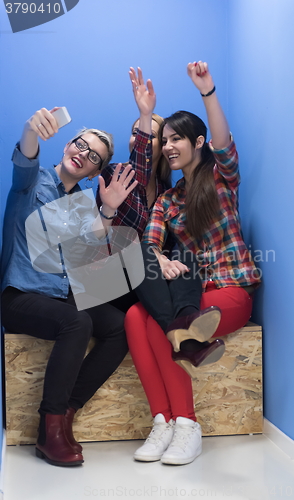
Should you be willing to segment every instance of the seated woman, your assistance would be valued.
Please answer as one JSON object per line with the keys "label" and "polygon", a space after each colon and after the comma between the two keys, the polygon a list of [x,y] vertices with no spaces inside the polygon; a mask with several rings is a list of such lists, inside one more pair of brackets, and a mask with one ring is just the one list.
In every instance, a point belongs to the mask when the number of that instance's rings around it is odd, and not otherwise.
{"label": "seated woman", "polygon": [[[188,64],[188,74],[203,98],[211,135],[211,143],[206,142],[207,130],[203,121],[191,112],[179,111],[166,119],[158,132],[163,154],[168,161],[171,170],[182,170],[183,176],[175,186],[159,197],[153,209],[150,220],[144,233],[142,246],[145,262],[145,280],[136,290],[141,303],[133,306],[126,315],[125,324],[129,348],[149,402],[155,425],[148,439],[135,453],[134,459],[144,461],[160,460],[165,464],[185,464],[193,461],[201,452],[201,428],[195,417],[191,380],[190,376],[197,374],[197,367],[217,361],[224,353],[224,344],[221,338],[208,342],[210,338],[223,336],[244,326],[250,318],[252,307],[252,292],[259,282],[259,275],[242,238],[238,209],[238,187],[239,183],[238,156],[227,122],[216,95],[215,86],[207,64],[200,61]],[[162,252],[163,245],[169,232],[175,236],[179,249],[179,260],[169,260]]]}
{"label": "seated woman", "polygon": [[[135,170],[135,178],[138,182],[137,186],[132,190],[124,201],[119,207],[115,216],[112,222],[113,227],[122,225],[132,227],[137,231],[140,239],[141,239],[150,215],[152,206],[159,195],[171,187],[171,171],[166,160],[162,154],[158,138],[158,134],[159,128],[164,119],[158,115],[153,113],[156,103],[156,97],[151,80],[148,79],[145,86],[142,70],[138,67],[138,75],[133,68],[130,68],[130,76],[135,100],[139,109],[140,117],[134,123],[132,127],[132,133],[129,143],[130,157],[129,162]],[[105,181],[106,186],[110,183],[117,164],[109,164],[102,170],[101,175]],[[98,206],[101,206],[101,198],[98,186],[96,199]]]}
{"label": "seated woman", "polygon": [[[135,174],[128,165],[119,176],[121,164],[116,167],[111,183],[106,188],[102,178],[100,185],[100,194],[102,202],[101,212],[102,218],[89,212],[89,202],[83,203],[88,197],[81,192],[78,182],[85,178],[92,179],[107,165],[113,154],[112,136],[98,129],[84,129],[66,144],[62,159],[55,168],[45,169],[39,166],[39,151],[38,138],[46,140],[54,136],[58,129],[53,113],[42,107],[26,122],[21,139],[13,154],[13,181],[7,202],[4,224],[4,238],[2,268],[2,319],[4,327],[11,332],[24,334],[43,339],[55,341],[46,369],[43,396],[39,409],[40,417],[39,433],[36,446],[36,455],[51,464],[62,466],[74,466],[83,463],[82,447],[73,439],[72,424],[75,412],[85,404],[121,363],[128,349],[124,329],[124,313],[107,303],[84,310],[78,310],[72,293],[61,244],[55,244],[48,253],[52,258],[48,265],[48,272],[38,272],[31,261],[29,249],[32,243],[27,236],[27,221],[35,212],[41,221],[41,231],[36,227],[35,240],[47,240],[54,231],[64,229],[65,233],[57,233],[62,241],[74,235],[94,246],[105,244],[110,222],[106,217],[112,217],[117,208],[137,185],[137,180],[127,187]],[[68,208],[55,211],[47,217],[47,213],[52,205],[56,206],[56,200]],[[96,339],[95,345],[89,354],[84,358],[89,341],[92,336]],[[60,268],[52,271],[50,267],[56,258]],[[46,266],[46,251],[42,259],[42,265]]]}
{"label": "seated woman", "polygon": [[[136,72],[134,68],[130,68],[130,76],[135,100],[139,109],[140,117],[134,122],[129,143],[130,157],[129,161],[135,171],[135,178],[138,182],[137,186],[130,192],[124,202],[119,206],[116,214],[112,220],[112,226],[128,226],[136,230],[141,240],[153,206],[158,196],[171,187],[171,171],[165,158],[162,153],[158,137],[159,126],[163,123],[163,118],[153,112],[156,104],[156,97],[152,83],[150,79],[145,84],[141,68]],[[118,299],[112,300],[111,304],[126,312],[138,299],[134,290]],[[117,164],[110,163],[102,171],[100,176],[104,178],[106,186],[110,183]],[[100,192],[98,187],[96,198],[98,207],[102,206]],[[168,251],[172,246],[173,238],[169,237],[165,247]]]}

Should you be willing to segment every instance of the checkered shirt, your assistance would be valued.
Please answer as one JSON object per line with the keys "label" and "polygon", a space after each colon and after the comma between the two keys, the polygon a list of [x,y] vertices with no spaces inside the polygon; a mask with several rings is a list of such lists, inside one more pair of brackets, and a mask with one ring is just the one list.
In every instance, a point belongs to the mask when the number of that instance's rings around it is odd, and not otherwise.
{"label": "checkered shirt", "polygon": [[[203,236],[201,240],[196,240],[187,230],[185,225],[186,221],[185,204],[186,195],[184,178],[180,179],[174,188],[170,189],[160,196],[155,204],[148,224],[144,233],[142,241],[156,247],[161,251],[168,233],[172,231],[178,244],[180,251],[191,251],[196,255],[199,266],[199,274],[202,280],[204,291],[208,281],[213,280],[217,288],[228,286],[246,286],[260,283],[260,274],[254,264],[252,257],[243,240],[238,211],[238,188],[240,181],[238,165],[238,156],[233,139],[227,148],[220,150],[215,150],[210,143],[216,162],[213,170],[215,183],[220,203],[220,211],[219,218],[212,223],[210,229]],[[175,257],[180,260],[179,256]]]}
{"label": "checkered shirt", "polygon": [[[117,213],[112,222],[112,226],[128,226],[134,228],[138,233],[140,239],[141,239],[151,212],[152,207],[148,208],[146,192],[146,187],[150,179],[152,168],[152,136],[140,131],[137,132],[133,151],[131,153],[129,162],[131,163],[135,172],[134,180],[138,180],[138,184],[119,207]],[[109,164],[101,173],[105,181],[107,187],[112,179],[112,176],[117,164]],[[156,198],[168,188],[157,176],[156,181]],[[96,199],[99,208],[102,204],[98,189]]]}

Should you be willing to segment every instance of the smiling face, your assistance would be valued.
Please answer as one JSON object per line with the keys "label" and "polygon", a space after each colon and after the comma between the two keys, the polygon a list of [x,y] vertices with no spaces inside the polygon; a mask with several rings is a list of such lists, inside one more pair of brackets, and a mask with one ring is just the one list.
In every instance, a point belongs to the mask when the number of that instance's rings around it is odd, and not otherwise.
{"label": "smiling face", "polygon": [[[158,137],[159,125],[156,121],[152,119],[152,129],[151,134],[153,135],[152,144],[152,166],[156,168],[162,153],[161,150]],[[134,125],[132,130],[132,134],[129,141],[129,149],[130,153],[133,150],[137,133],[139,129],[139,120],[137,120]]]}
{"label": "smiling face", "polygon": [[197,141],[195,148],[187,137],[182,137],[172,129],[169,125],[165,125],[163,129],[162,140],[162,152],[167,160],[171,170],[177,170],[181,169],[183,172],[185,177],[188,177],[197,165],[199,163],[201,154],[200,151],[203,141]]}
{"label": "smiling face", "polygon": [[[100,173],[101,164],[95,165],[88,159],[89,149],[81,152],[74,142],[73,142],[66,145],[64,149],[64,155],[61,164],[56,167],[56,169],[61,179],[70,179],[76,183],[82,179],[87,177],[91,179]],[[103,160],[107,158],[108,152],[106,145],[94,134],[90,133],[85,133],[81,137],[88,145],[90,149],[97,153],[98,156]]]}

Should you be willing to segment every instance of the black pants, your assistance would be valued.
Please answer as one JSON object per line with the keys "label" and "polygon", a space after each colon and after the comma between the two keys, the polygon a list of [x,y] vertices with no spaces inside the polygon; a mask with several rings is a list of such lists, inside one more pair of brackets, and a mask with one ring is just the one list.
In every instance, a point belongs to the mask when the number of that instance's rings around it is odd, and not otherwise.
{"label": "black pants", "polygon": [[158,323],[164,331],[172,321],[184,307],[191,306],[199,310],[202,293],[202,282],[198,272],[199,269],[196,257],[192,252],[183,252],[178,256],[174,256],[188,267],[191,271],[171,280],[166,280],[162,275],[158,260],[151,247],[143,243],[141,245],[143,255],[145,270],[145,278],[141,284],[135,289],[139,300],[148,312]]}
{"label": "black pants", "polygon": [[[2,322],[8,332],[27,334],[37,338],[55,341],[47,366],[45,376],[43,397],[40,407],[39,413],[64,414],[68,407],[79,409],[91,398],[100,386],[104,383],[120,364],[128,350],[124,329],[124,313],[109,304],[105,304],[82,311],[78,311],[72,295],[67,299],[57,299],[34,293],[25,293],[9,286],[2,294]],[[91,336],[95,337],[95,345],[89,354],[83,359]]]}
{"label": "black pants", "polygon": [[139,300],[136,294],[136,290],[133,290],[120,297],[109,302],[109,304],[113,306],[123,312],[126,313],[130,307],[139,302]]}

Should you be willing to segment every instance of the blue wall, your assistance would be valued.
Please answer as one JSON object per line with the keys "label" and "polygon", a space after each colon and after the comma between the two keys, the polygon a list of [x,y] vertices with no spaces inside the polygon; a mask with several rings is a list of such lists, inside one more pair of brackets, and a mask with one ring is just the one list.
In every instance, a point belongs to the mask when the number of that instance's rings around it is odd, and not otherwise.
{"label": "blue wall", "polygon": [[[264,336],[263,346],[264,362],[264,416],[294,440],[294,381],[293,358],[294,349],[293,300],[294,267],[292,263],[294,242],[293,218],[294,210],[293,183],[294,176],[292,147],[294,131],[294,97],[293,90],[294,72],[293,59],[294,33],[293,29],[294,9],[294,0],[230,0],[228,4],[229,34],[228,53],[228,97],[230,124],[236,139],[241,159],[242,182],[240,203],[245,238],[264,260],[258,264],[263,271],[263,285],[256,297],[254,319],[263,326]],[[270,254],[266,256],[266,250],[275,250],[275,262]]]}
{"label": "blue wall", "polygon": [[[73,119],[72,123],[60,131],[57,137],[42,145],[42,165],[59,161],[64,143],[82,126],[102,128],[113,133],[115,141],[115,160],[124,161],[128,158],[128,142],[131,125],[137,117],[137,109],[134,103],[128,74],[129,66],[142,66],[145,76],[153,79],[158,98],[156,112],[164,116],[180,108],[187,108],[202,112],[201,100],[186,75],[186,63],[197,58],[210,61],[212,69],[218,78],[220,94],[224,103],[227,73],[223,65],[226,41],[223,35],[225,20],[225,2],[217,0],[185,0],[180,4],[178,0],[150,0],[145,6],[134,0],[110,0],[103,2],[96,0],[80,0],[76,7],[60,18],[25,32],[12,34],[8,21],[5,17],[4,6],[0,4],[2,40],[1,65],[1,91],[5,98],[1,103],[1,138],[6,140],[2,155],[6,171],[3,175],[3,192],[8,190],[10,182],[10,161],[12,148],[19,137],[24,123],[40,107],[67,106]],[[216,39],[207,39],[207,23]],[[190,30],[185,29],[191,25],[191,19],[194,23]]]}
{"label": "blue wall", "polygon": [[265,255],[266,250],[275,250],[275,262],[260,262],[265,282],[256,297],[255,318],[264,328],[265,417],[294,439],[293,413],[294,389],[291,358],[294,340],[290,312],[292,305],[291,281],[293,274],[291,263],[293,203],[290,192],[294,177],[290,155],[293,108],[292,86],[293,78],[292,51],[293,43],[293,0],[218,0],[150,0],[146,5],[134,0],[107,0],[80,0],[76,7],[60,18],[28,31],[12,34],[2,2],[0,6],[1,28],[1,48],[0,85],[2,96],[0,105],[1,217],[11,180],[11,152],[26,120],[40,107],[67,106],[73,119],[72,123],[62,129],[56,137],[41,145],[41,163],[46,166],[59,161],[64,144],[82,126],[102,128],[113,133],[115,141],[115,161],[127,160],[130,128],[137,115],[128,78],[128,66],[142,66],[146,77],[152,78],[157,94],[156,112],[164,116],[178,109],[187,109],[205,116],[201,99],[186,75],[186,63],[196,59],[208,60],[215,79],[219,97],[228,116],[241,156],[241,210],[246,241]]}

